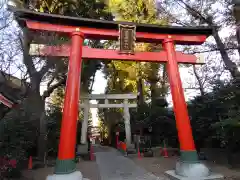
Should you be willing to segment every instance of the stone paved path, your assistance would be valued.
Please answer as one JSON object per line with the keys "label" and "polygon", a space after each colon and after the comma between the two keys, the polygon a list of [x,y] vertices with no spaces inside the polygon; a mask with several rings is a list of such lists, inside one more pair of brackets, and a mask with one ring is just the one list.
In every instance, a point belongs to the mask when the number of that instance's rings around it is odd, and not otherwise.
{"label": "stone paved path", "polygon": [[102,147],[94,147],[95,151],[96,161],[97,162],[101,180],[167,180],[163,177],[158,177],[148,172],[144,169],[136,165],[133,161],[128,158],[124,157],[121,153],[116,150],[112,148]]}

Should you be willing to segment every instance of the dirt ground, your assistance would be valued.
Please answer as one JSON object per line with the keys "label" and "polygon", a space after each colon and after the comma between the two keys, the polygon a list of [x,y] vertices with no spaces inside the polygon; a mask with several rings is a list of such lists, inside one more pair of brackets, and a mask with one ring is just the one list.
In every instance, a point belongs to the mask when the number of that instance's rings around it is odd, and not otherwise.
{"label": "dirt ground", "polygon": [[[95,161],[82,161],[77,164],[77,169],[80,170],[83,175],[84,178],[87,178],[91,180],[100,180],[99,177],[98,169],[97,165]],[[23,180],[45,180],[47,176],[48,175],[53,173],[53,168],[40,168],[42,169],[32,170],[27,170],[23,172]]]}
{"label": "dirt ground", "polygon": [[[175,164],[177,159],[176,157],[162,158],[164,157],[156,157],[146,158],[146,157],[139,159],[136,157],[130,157],[136,164],[142,167],[148,171],[151,172],[157,176],[161,176],[163,175],[165,171],[170,170],[175,168]],[[229,169],[229,168],[211,163],[208,162],[207,165],[209,167],[212,172],[217,173],[224,175],[225,179],[230,180],[240,180],[240,169],[236,170]]]}

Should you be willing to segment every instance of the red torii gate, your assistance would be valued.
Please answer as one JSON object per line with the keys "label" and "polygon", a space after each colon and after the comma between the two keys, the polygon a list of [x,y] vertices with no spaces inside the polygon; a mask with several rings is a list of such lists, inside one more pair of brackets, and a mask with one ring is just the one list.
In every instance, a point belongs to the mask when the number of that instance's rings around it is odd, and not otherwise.
{"label": "red torii gate", "polygon": [[[212,34],[212,28],[208,27],[163,27],[155,25],[137,24],[125,22],[114,22],[88,19],[46,14],[47,13],[39,13],[21,9],[11,8],[20,24],[24,24],[28,28],[35,32],[44,31],[56,32],[70,36],[72,40],[71,45],[65,45],[61,47],[45,47],[41,50],[39,55],[46,56],[69,56],[69,65],[63,113],[58,157],[55,169],[55,177],[49,176],[48,179],[56,178],[60,180],[62,175],[56,176],[59,174],[64,174],[71,179],[81,179],[81,174],[70,175],[76,171],[75,160],[76,129],[78,112],[78,106],[82,58],[97,59],[106,59],[129,60],[140,61],[163,62],[167,62],[167,69],[172,95],[181,152],[181,158],[176,167],[175,174],[180,176],[189,177],[205,177],[209,176],[209,170],[203,165],[198,162],[198,157],[192,135],[192,131],[189,118],[178,67],[178,63],[187,63],[194,64],[198,63],[197,58],[192,55],[186,55],[175,51],[175,44],[190,45],[199,45],[203,43],[208,36]],[[120,54],[116,51],[110,50],[94,49],[82,46],[84,39],[118,40],[119,36],[119,24],[122,24],[136,27],[136,32],[135,36],[137,42],[161,43],[166,51],[158,52],[140,52],[133,54]]]}

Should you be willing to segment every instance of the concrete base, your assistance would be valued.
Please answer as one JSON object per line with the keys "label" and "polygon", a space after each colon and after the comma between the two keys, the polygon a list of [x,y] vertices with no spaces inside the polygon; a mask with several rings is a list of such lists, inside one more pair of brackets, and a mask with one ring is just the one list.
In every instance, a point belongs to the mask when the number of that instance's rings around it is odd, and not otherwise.
{"label": "concrete base", "polygon": [[166,174],[170,176],[170,179],[189,180],[217,180],[224,179],[224,177],[223,176],[219,174],[215,174],[211,173],[207,166],[204,164],[200,162],[188,162],[178,161],[176,164],[176,169],[165,172]]}
{"label": "concrete base", "polygon": [[186,177],[178,175],[177,175],[175,170],[168,170],[170,171],[166,171],[165,174],[169,176],[171,180],[194,180],[192,179],[197,180],[222,180],[225,178],[222,175],[218,174],[211,174],[205,177],[197,177],[199,176],[192,177],[194,176],[190,177]]}
{"label": "concrete base", "polygon": [[136,150],[134,144],[129,144],[131,145],[128,145],[127,149],[127,153],[130,154],[135,154],[136,152]]}
{"label": "concrete base", "polygon": [[175,170],[177,175],[185,177],[206,177],[210,175],[210,172],[207,166],[199,162],[188,162],[178,161],[176,164],[176,168]]}
{"label": "concrete base", "polygon": [[76,171],[70,174],[55,174],[47,176],[46,180],[84,180],[84,179],[81,172],[80,171]]}
{"label": "concrete base", "polygon": [[80,154],[88,154],[88,144],[80,144],[82,145],[78,145],[77,149],[77,153]]}

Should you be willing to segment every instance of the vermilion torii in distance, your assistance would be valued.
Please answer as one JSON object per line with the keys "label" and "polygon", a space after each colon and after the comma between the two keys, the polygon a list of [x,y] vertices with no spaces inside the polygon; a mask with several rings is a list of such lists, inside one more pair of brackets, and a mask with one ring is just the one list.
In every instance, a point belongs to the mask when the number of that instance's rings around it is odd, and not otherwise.
{"label": "vermilion torii in distance", "polygon": [[[147,61],[163,63],[167,63],[167,69],[171,91],[181,152],[180,161],[177,163],[175,171],[168,171],[167,173],[174,176],[185,177],[200,177],[205,178],[210,176],[208,168],[198,162],[198,156],[195,147],[186,103],[184,98],[184,94],[179,72],[178,63],[198,64],[197,58],[192,55],[188,55],[175,51],[175,44],[186,45],[199,45],[205,42],[206,38],[212,34],[212,27],[164,27],[156,25],[137,24],[124,22],[114,22],[81,18],[78,18],[40,13],[22,9],[11,8],[20,25],[25,26],[35,33],[44,32],[50,32],[59,33],[59,35],[71,37],[71,45],[67,44],[59,47],[44,46],[39,55],[44,56],[60,56],[69,57],[69,66],[67,79],[60,139],[58,158],[56,164],[55,171],[53,176],[48,176],[47,179],[82,179],[81,173],[76,171],[76,166],[74,161],[75,157],[76,134],[78,113],[78,106],[82,58],[89,59],[99,59],[143,61]],[[119,25],[135,26],[134,38],[135,42],[161,43],[165,50],[161,52],[138,52],[126,54],[119,53],[118,51],[83,47],[83,43],[84,39],[112,40],[118,40],[119,36]]]}

